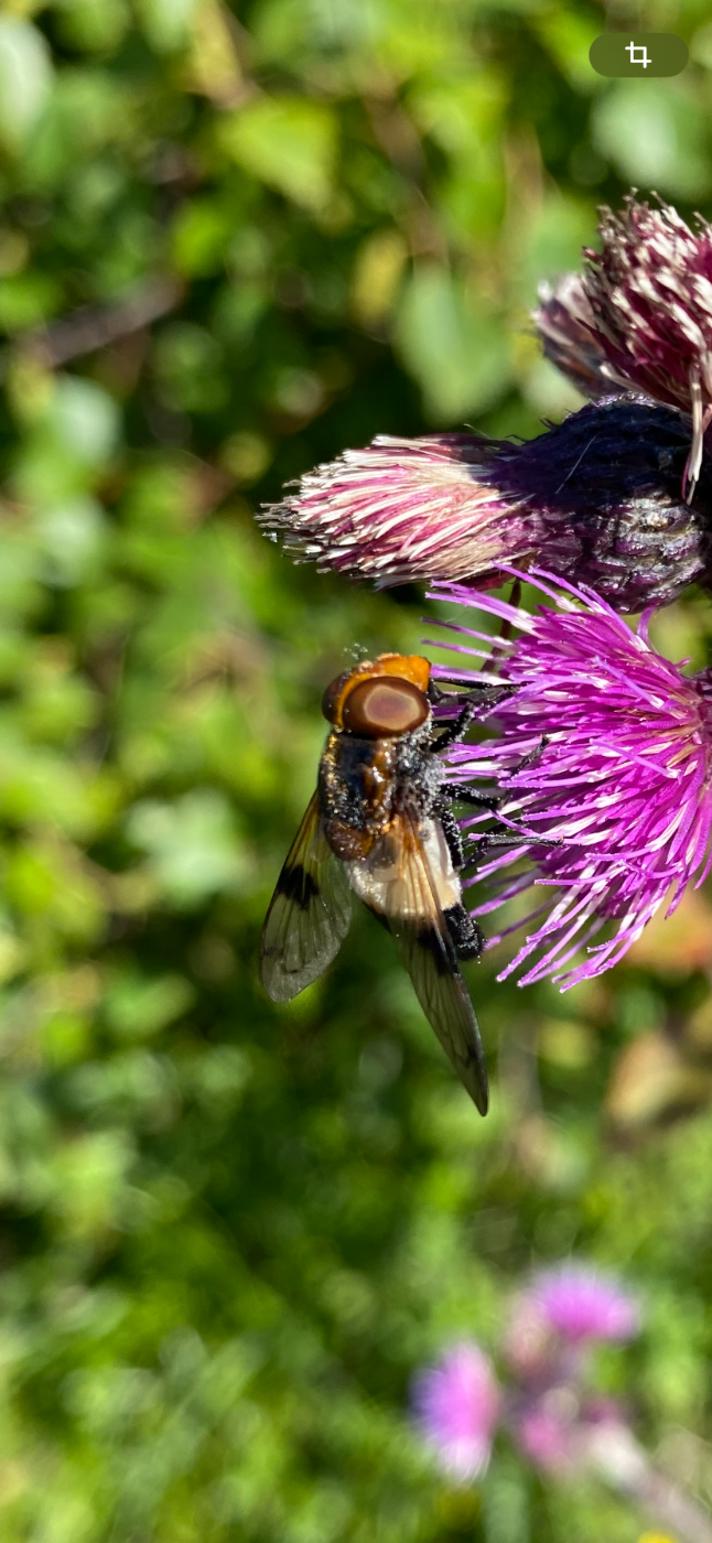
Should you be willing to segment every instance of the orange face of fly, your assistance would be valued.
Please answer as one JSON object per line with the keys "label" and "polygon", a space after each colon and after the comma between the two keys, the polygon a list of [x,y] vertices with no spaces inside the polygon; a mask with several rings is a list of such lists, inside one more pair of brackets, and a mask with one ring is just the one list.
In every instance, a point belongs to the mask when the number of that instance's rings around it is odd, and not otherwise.
{"label": "orange face of fly", "polygon": [[360,738],[392,737],[415,730],[425,722],[431,712],[427,694],[430,678],[430,663],[422,657],[386,653],[378,656],[375,661],[365,661],[336,678],[324,693],[322,708],[325,717],[337,729]]}

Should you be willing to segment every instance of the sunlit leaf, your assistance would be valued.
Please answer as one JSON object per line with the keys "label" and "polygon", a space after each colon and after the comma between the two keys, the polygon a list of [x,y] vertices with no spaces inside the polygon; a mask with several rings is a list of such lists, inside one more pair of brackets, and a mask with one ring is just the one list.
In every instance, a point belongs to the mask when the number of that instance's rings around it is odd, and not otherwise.
{"label": "sunlit leaf", "polygon": [[17,16],[0,16],[0,140],[10,150],[19,150],[42,110],[51,90],[53,74],[50,51],[42,34],[30,23]]}
{"label": "sunlit leaf", "polygon": [[334,184],[337,141],[337,121],[325,104],[296,97],[269,97],[263,96],[235,111],[220,127],[221,141],[233,159],[247,171],[298,204],[317,210],[327,202]]}
{"label": "sunlit leaf", "polygon": [[509,367],[506,343],[496,319],[478,306],[477,298],[454,275],[436,265],[422,264],[415,268],[405,284],[396,319],[396,343],[407,367],[420,386],[430,419],[441,422],[459,421],[491,404],[508,381]]}

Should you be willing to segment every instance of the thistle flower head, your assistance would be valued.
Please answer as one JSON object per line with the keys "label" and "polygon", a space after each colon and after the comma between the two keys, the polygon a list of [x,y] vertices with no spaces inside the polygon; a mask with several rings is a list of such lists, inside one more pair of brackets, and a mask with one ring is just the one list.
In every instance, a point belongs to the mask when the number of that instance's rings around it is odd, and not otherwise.
{"label": "thistle flower head", "polygon": [[580,1356],[596,1343],[621,1341],[632,1337],[640,1327],[639,1307],[633,1296],[621,1287],[616,1278],[586,1264],[571,1261],[537,1273],[515,1300],[503,1344],[508,1367],[523,1387],[539,1387],[556,1380],[559,1373],[564,1380],[579,1363]]}
{"label": "thistle flower head", "polygon": [[412,440],[381,435],[363,449],[346,451],[333,463],[322,465],[302,478],[297,490],[259,516],[263,529],[280,540],[296,560],[313,560],[321,570],[332,570],[350,577],[371,578],[384,585],[436,577],[449,578],[490,572],[506,554],[519,558],[537,549],[543,533],[538,511],[529,509],[515,488],[509,495],[497,481],[498,456],[516,453],[514,446],[466,433],[437,435]]}
{"label": "thistle flower head", "polygon": [[464,434],[410,440],[381,437],[361,451],[347,451],[336,461],[312,471],[281,504],[263,511],[259,522],[297,560],[312,560],[321,568],[387,585],[412,580],[450,580],[489,576],[508,563],[540,557],[550,571],[594,585],[604,597],[627,611],[671,600],[691,581],[712,578],[712,458],[705,458],[695,499],[689,506],[681,493],[690,429],[678,412],[637,397],[615,396],[587,406],[531,441],[517,444]]}
{"label": "thistle flower head", "polygon": [[[446,623],[458,635],[457,664],[437,673],[461,686],[475,684],[484,677],[468,665],[469,657],[496,663],[495,679],[514,688],[493,710],[501,737],[478,745],[462,744],[452,748],[452,779],[479,786],[482,780],[512,792],[499,815],[523,835],[512,847],[481,859],[473,876],[479,918],[533,888],[535,906],[509,931],[524,927],[524,941],[499,978],[518,972],[522,985],[550,976],[565,988],[612,967],[623,955],[661,905],[673,912],[689,884],[700,885],[712,864],[712,678],[707,671],[692,676],[657,652],[649,640],[645,615],[635,631],[594,592],[532,570],[529,575],[544,602],[535,614],[465,586],[447,586],[435,595],[474,613],[471,627],[466,620]],[[492,640],[481,631],[482,612],[507,623],[510,635]],[[537,835],[558,844],[537,845]]]}
{"label": "thistle flower head", "polygon": [[586,394],[597,395],[611,382],[641,391],[692,416],[693,440],[687,473],[694,484],[700,469],[704,433],[712,418],[712,226],[699,217],[693,231],[669,204],[653,207],[630,196],[619,213],[603,208],[599,228],[601,251],[584,250],[585,268],[581,278],[569,275],[553,289],[543,288],[535,319],[546,353]]}
{"label": "thistle flower head", "polygon": [[638,1331],[640,1319],[638,1307],[632,1296],[620,1286],[615,1278],[583,1264],[567,1263],[539,1273],[533,1279],[523,1297],[551,1332],[573,1347],[592,1341],[616,1341],[628,1339]]}
{"label": "thistle flower head", "polygon": [[496,1376],[489,1360],[476,1344],[463,1341],[446,1352],[437,1364],[421,1372],[414,1383],[413,1403],[416,1420],[428,1444],[437,1454],[443,1468],[461,1479],[474,1477],[487,1469],[494,1432],[500,1415],[501,1398]]}

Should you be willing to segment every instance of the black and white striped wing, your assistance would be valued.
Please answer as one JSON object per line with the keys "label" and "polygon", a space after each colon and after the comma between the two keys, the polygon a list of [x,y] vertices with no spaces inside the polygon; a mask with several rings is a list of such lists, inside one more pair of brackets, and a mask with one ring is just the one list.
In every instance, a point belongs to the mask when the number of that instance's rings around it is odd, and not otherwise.
{"label": "black and white striped wing", "polygon": [[352,886],[391,931],[423,1010],[461,1080],[481,1114],[486,1114],[489,1100],[486,1063],[476,1015],[459,966],[458,955],[443,911],[454,900],[453,881],[459,898],[459,882],[454,879],[440,828],[436,821],[427,822],[425,835],[406,812],[395,816],[389,836],[370,855]]}
{"label": "black and white striped wing", "polygon": [[351,895],[347,875],[326,841],[316,793],[311,800],[279,876],[263,927],[261,947],[260,974],[265,991],[275,1001],[286,1001],[297,995],[320,975],[336,955],[347,932],[351,917]]}

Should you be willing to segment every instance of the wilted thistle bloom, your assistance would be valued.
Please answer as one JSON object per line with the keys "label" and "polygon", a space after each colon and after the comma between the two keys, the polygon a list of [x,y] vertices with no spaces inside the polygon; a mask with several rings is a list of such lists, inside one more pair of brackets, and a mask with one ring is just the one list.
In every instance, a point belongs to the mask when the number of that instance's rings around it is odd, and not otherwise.
{"label": "wilted thistle bloom", "polygon": [[[445,623],[458,635],[457,663],[438,674],[462,687],[489,678],[517,688],[493,709],[500,738],[452,747],[451,778],[478,789],[484,781],[512,792],[499,814],[519,831],[511,848],[479,853],[472,882],[478,891],[478,918],[533,889],[534,907],[508,931],[525,928],[525,940],[499,978],[518,972],[522,985],[550,976],[565,988],[608,969],[621,958],[661,905],[674,912],[689,884],[700,885],[712,864],[712,671],[691,675],[656,651],[649,640],[646,616],[635,631],[594,592],[532,571],[528,575],[544,601],[535,614],[466,586],[445,586],[434,594],[475,615]],[[493,639],[482,632],[482,612],[508,625],[509,635]],[[470,656],[489,665],[485,675],[468,664]],[[558,844],[537,845],[538,834]],[[479,815],[465,823],[477,830]]]}
{"label": "wilted thistle bloom", "polygon": [[670,205],[651,206],[630,196],[619,213],[603,208],[599,228],[602,250],[584,249],[585,266],[581,277],[569,275],[553,288],[544,287],[535,320],[547,355],[587,394],[598,395],[613,383],[642,391],[659,402],[680,408],[692,418],[693,440],[688,469],[690,481],[695,482],[701,465],[703,436],[712,419],[712,226],[699,217],[693,231]]}
{"label": "wilted thistle bloom", "polygon": [[464,1342],[452,1347],[437,1364],[422,1371],[414,1382],[413,1404],[416,1421],[427,1443],[437,1454],[442,1467],[460,1479],[471,1478],[483,1472],[488,1465],[494,1432],[499,1418],[501,1401],[498,1383],[490,1361],[476,1344]]}
{"label": "wilted thistle bloom", "polygon": [[305,476],[297,489],[260,516],[261,525],[297,560],[313,560],[320,569],[374,580],[381,586],[413,580],[452,580],[491,575],[508,562],[541,557],[549,570],[594,585],[604,597],[626,611],[672,600],[690,581],[712,579],[712,458],[705,458],[694,502],[687,506],[681,489],[689,446],[689,425],[678,412],[638,397],[621,395],[590,404],[528,443],[513,443],[467,434],[447,434],[412,440],[380,437],[364,449],[350,451]]}

